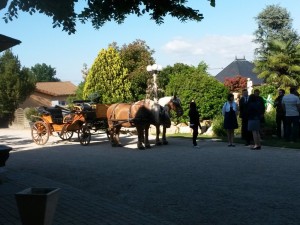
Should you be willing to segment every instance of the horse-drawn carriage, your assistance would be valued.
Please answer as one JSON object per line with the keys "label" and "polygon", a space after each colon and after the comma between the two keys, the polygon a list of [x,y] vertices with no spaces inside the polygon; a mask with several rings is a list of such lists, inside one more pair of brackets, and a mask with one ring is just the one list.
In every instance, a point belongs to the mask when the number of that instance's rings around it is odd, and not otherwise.
{"label": "horse-drawn carriage", "polygon": [[92,133],[90,134],[106,133],[108,137],[109,133],[108,130],[108,126],[106,114],[108,108],[111,105],[107,104],[94,103],[87,100],[75,100],[77,101],[73,101],[74,105],[74,110],[78,112],[84,112],[85,121],[86,121],[85,127],[86,131]]}
{"label": "horse-drawn carriage", "polygon": [[[42,145],[46,144],[50,135],[56,132],[61,139],[68,140],[73,136],[73,133],[77,133],[81,145],[87,145],[90,143],[92,134],[105,133],[113,146],[121,146],[119,134],[122,127],[136,127],[138,135],[138,149],[150,148],[148,137],[150,123],[156,127],[156,145],[167,144],[166,135],[166,128],[171,125],[170,114],[170,110],[174,110],[179,117],[183,113],[179,98],[170,96],[162,98],[158,103],[148,100],[139,101],[131,104],[127,103],[105,104],[93,103],[84,100],[74,101],[74,107],[71,112],[61,107],[39,107],[40,116],[37,117],[38,121],[33,124],[31,133],[33,141],[37,144]],[[163,128],[162,143],[159,137],[161,124]]]}
{"label": "horse-drawn carriage", "polygon": [[31,128],[31,135],[34,142],[39,145],[43,145],[47,143],[50,135],[57,133],[59,137],[63,140],[70,140],[74,133],[77,133],[79,140],[82,145],[87,145],[90,141],[90,136],[83,127],[86,122],[83,110],[82,112],[77,111],[70,111],[61,107],[55,106],[57,107],[45,107],[43,106],[38,108],[39,116],[34,116],[36,120]]}

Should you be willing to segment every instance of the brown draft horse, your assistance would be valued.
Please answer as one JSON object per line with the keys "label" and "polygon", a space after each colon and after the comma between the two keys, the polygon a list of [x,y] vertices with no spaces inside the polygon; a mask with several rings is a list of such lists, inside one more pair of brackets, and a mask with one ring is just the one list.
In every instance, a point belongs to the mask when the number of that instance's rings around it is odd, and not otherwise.
{"label": "brown draft horse", "polygon": [[[168,96],[161,98],[158,100],[158,104],[162,107],[162,111],[160,111],[159,123],[157,124],[153,124],[156,128],[156,145],[160,145],[162,144],[166,145],[169,143],[166,139],[166,128],[168,128],[171,126],[170,111],[172,110],[176,112],[177,117],[179,117],[183,115],[183,110],[181,104],[181,102],[179,98],[175,96]],[[160,125],[162,125],[163,129],[162,134],[162,142],[160,139]],[[157,121],[159,120],[154,120]]]}
{"label": "brown draft horse", "polygon": [[108,129],[111,143],[113,147],[118,146],[122,146],[119,137],[121,127],[136,127],[137,132],[138,136],[138,141],[137,145],[138,149],[150,148],[150,144],[148,138],[148,131],[150,126],[153,122],[154,119],[153,114],[150,109],[150,101],[140,101],[132,104],[126,103],[120,103],[112,104],[107,110]]}

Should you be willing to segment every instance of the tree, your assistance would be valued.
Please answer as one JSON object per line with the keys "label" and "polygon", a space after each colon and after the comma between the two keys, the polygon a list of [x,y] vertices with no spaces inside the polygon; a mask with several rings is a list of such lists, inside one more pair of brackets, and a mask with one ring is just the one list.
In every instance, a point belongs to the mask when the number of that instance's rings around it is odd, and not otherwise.
{"label": "tree", "polygon": [[[187,75],[194,72],[196,68],[192,66],[187,65],[183,63],[176,63],[172,66],[170,66],[170,65],[164,68],[163,69],[159,74],[158,79],[158,87],[162,89],[163,90],[165,90],[167,85],[169,84],[171,76],[174,76],[182,74],[184,75],[185,74]],[[171,94],[175,94],[177,90],[176,91],[177,87],[175,86],[171,88],[173,88],[173,93]]]}
{"label": "tree", "polygon": [[56,76],[56,72],[55,68],[53,68],[49,65],[47,65],[44,63],[40,64],[35,64],[32,68],[31,66],[31,70],[36,80],[36,82],[55,82],[60,81],[60,79],[55,77]]}
{"label": "tree", "polygon": [[266,83],[274,85],[277,88],[284,88],[290,86],[295,86],[300,84],[300,44],[295,45],[292,39],[287,42],[274,40],[269,42],[268,46],[267,53],[264,53],[261,57],[254,61],[255,66],[254,70],[258,75],[259,78],[263,78]]}
{"label": "tree", "polygon": [[237,76],[230,78],[225,78],[224,85],[232,92],[240,92],[247,87],[247,78],[240,76],[242,75],[237,75]]}
{"label": "tree", "polygon": [[[23,11],[32,14],[38,12],[53,18],[53,27],[62,26],[63,30],[71,34],[76,32],[76,20],[85,23],[90,20],[94,28],[98,29],[103,26],[106,22],[114,20],[118,23],[123,23],[128,15],[133,14],[141,16],[147,13],[157,24],[163,23],[165,15],[170,15],[177,18],[182,22],[186,22],[188,20],[200,21],[205,17],[196,9],[186,6],[188,2],[187,0],[150,0],[123,1],[105,0],[88,0],[86,6],[84,6],[81,12],[77,12],[79,7],[75,7],[75,4],[79,2],[78,0],[45,1],[27,0],[2,0],[0,4],[0,10],[2,10],[8,5],[7,11],[4,18],[5,22],[18,18],[18,12]],[[211,6],[215,7],[215,0],[206,0],[209,1]]]}
{"label": "tree", "polygon": [[255,54],[259,56],[266,53],[268,47],[268,43],[269,43],[273,40],[286,41],[291,40],[296,43],[299,41],[299,37],[296,31],[292,29],[292,19],[289,12],[284,8],[283,8],[278,5],[269,5],[261,12],[258,15],[255,19],[258,25],[258,29],[254,33],[255,37],[254,42],[260,45],[255,51]]}
{"label": "tree", "polygon": [[[208,74],[206,70],[207,66],[204,62],[200,62],[199,67],[190,66],[182,64],[180,65],[182,69],[181,72],[175,73],[170,75],[170,79],[169,83],[166,87],[166,95],[173,95],[175,90],[177,96],[181,99],[182,104],[184,112],[182,119],[184,122],[188,121],[188,113],[189,101],[194,100],[197,104],[201,115],[201,119],[213,119],[216,115],[221,113],[221,108],[225,101],[227,96],[228,90],[224,85]],[[179,67],[178,63],[176,66]]]}
{"label": "tree", "polygon": [[108,49],[102,49],[99,53],[87,75],[83,91],[83,97],[88,98],[95,95],[99,98],[99,102],[104,103],[108,103],[125,102],[131,100],[132,96],[130,90],[131,83],[128,79],[128,74],[127,70],[124,66],[120,56],[116,49],[112,47],[108,47]]}
{"label": "tree", "polygon": [[145,98],[147,86],[147,82],[152,76],[148,73],[146,69],[147,65],[155,63],[152,55],[154,54],[154,50],[153,50],[147,45],[145,41],[137,39],[137,40],[127,45],[125,44],[119,49],[114,43],[114,46],[119,50],[121,59],[124,63],[124,67],[128,69],[128,76],[131,83],[131,90],[133,98],[133,101],[137,101]]}
{"label": "tree", "polygon": [[23,102],[35,89],[35,83],[34,78],[31,73],[29,69],[24,67],[22,68],[17,56],[14,56],[10,50],[6,50],[0,58],[0,117],[4,118],[10,122],[14,120],[14,111],[18,108],[19,104]]}

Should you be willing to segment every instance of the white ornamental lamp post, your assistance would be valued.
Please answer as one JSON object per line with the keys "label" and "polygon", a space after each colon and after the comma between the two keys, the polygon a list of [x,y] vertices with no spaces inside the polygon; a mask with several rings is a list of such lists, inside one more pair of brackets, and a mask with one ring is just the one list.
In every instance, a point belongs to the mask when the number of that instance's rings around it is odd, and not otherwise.
{"label": "white ornamental lamp post", "polygon": [[162,66],[160,65],[154,64],[152,65],[148,65],[147,67],[147,71],[150,73],[152,73],[153,79],[153,87],[154,97],[154,101],[157,101],[158,97],[158,92],[157,94],[158,88],[157,84],[156,80],[157,82],[157,77],[158,73],[162,70]]}

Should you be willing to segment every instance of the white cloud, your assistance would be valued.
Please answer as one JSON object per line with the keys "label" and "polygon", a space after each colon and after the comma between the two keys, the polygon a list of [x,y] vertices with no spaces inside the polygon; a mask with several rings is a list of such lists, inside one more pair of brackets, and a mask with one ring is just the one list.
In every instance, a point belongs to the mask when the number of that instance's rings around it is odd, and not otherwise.
{"label": "white cloud", "polygon": [[220,71],[213,71],[213,69],[226,67],[230,63],[236,58],[241,58],[245,57],[249,61],[253,60],[254,50],[257,46],[251,41],[255,38],[251,35],[229,36],[208,35],[198,39],[192,39],[180,37],[176,37],[165,44],[162,48],[160,54],[164,60],[163,60],[166,65],[172,65],[175,63],[179,62],[193,65],[197,65],[201,60],[207,63],[211,69],[210,73],[215,74]]}

